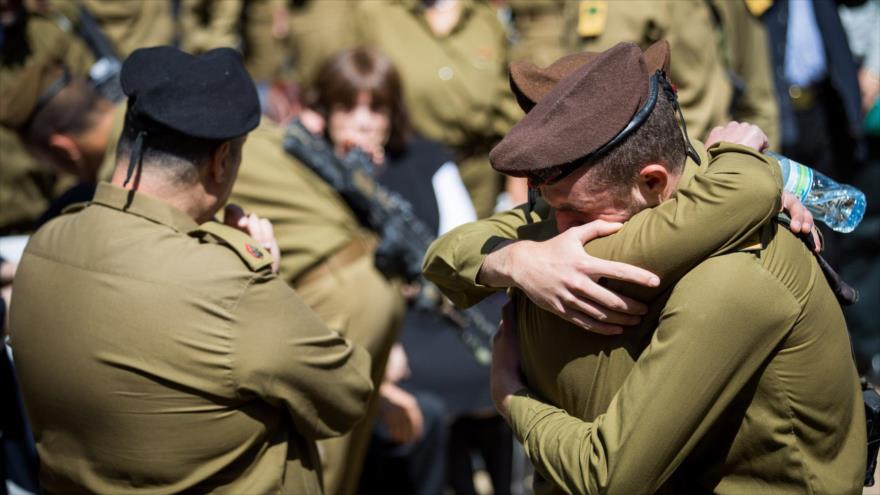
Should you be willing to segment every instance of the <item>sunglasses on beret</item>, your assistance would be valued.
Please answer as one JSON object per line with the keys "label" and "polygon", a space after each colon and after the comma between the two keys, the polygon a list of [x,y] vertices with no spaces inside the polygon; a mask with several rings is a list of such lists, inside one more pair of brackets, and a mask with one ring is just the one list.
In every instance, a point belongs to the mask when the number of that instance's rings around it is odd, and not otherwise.
{"label": "sunglasses on beret", "polygon": [[700,159],[696,151],[692,146],[688,137],[686,127],[681,109],[677,101],[676,90],[668,80],[664,70],[657,70],[650,78],[649,94],[644,104],[621,131],[605,144],[593,152],[583,157],[563,165],[527,172],[526,177],[531,188],[536,188],[543,185],[552,185],[562,180],[581,167],[593,161],[618,144],[638,129],[647,119],[655,107],[661,88],[666,97],[672,104],[678,116],[688,155],[699,165]]}

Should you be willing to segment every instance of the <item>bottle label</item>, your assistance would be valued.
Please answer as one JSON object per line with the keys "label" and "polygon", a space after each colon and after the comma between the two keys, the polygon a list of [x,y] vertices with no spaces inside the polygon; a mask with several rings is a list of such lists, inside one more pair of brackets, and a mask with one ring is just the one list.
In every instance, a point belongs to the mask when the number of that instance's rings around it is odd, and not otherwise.
{"label": "bottle label", "polygon": [[813,182],[813,171],[812,169],[787,158],[788,172],[784,186],[784,189],[792,194],[799,199],[802,203],[806,203],[807,197],[811,190]]}

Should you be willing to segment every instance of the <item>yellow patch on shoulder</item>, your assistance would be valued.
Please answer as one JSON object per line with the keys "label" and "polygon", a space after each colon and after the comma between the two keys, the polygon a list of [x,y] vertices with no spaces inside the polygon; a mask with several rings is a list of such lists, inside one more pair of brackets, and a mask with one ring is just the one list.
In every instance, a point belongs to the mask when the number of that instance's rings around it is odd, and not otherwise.
{"label": "yellow patch on shoulder", "polygon": [[773,0],[744,0],[747,8],[752,15],[756,17],[760,17],[765,12],[773,5]]}
{"label": "yellow patch on shoulder", "polygon": [[577,31],[580,37],[595,37],[600,35],[604,32],[606,25],[608,13],[608,1],[602,0],[580,0],[578,6],[578,18]]}

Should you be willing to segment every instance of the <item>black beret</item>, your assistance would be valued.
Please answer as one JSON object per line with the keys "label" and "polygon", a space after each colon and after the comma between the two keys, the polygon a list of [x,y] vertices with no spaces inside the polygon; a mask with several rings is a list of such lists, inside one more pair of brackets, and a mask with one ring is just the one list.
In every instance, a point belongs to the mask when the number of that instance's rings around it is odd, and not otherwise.
{"label": "black beret", "polygon": [[[611,49],[584,57],[582,66],[560,72],[556,83],[539,85],[550,90],[531,95],[525,90],[521,101],[537,101],[524,117],[490,153],[490,162],[496,170],[510,175],[521,176],[533,171],[551,168],[573,162],[590,154],[612,140],[630,121],[648,97],[650,75],[643,52],[634,43],[620,43]],[[522,83],[514,72],[514,84]],[[529,89],[521,85],[520,90]]]}
{"label": "black beret", "polygon": [[255,86],[236,51],[228,48],[218,48],[196,56],[169,46],[136,49],[123,63],[120,78],[123,91],[129,98],[128,114],[136,122],[143,122],[145,118],[178,133],[202,139],[227,140],[246,134],[258,126],[261,114],[260,104]]}

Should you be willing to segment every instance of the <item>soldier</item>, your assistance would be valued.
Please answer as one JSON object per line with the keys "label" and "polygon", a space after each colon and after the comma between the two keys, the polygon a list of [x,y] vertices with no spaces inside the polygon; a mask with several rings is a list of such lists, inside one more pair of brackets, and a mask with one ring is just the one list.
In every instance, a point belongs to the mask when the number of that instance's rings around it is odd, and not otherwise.
{"label": "soldier", "polygon": [[113,44],[121,58],[125,58],[136,48],[169,44],[174,40],[175,30],[171,0],[74,0],[80,3],[92,13],[98,22],[101,28]]}
{"label": "soldier", "polygon": [[[65,62],[72,75],[87,75],[95,59],[86,44],[69,29],[70,23],[65,24],[53,10],[37,11],[27,11],[22,2],[4,2],[0,7],[0,20],[3,24],[4,41],[0,50],[0,91],[5,91],[14,84],[23,67],[34,57],[53,57]],[[48,207],[52,199],[73,183],[69,176],[59,178],[57,172],[47,165],[34,158],[25,148],[16,131],[5,123],[0,128],[0,210],[0,235],[27,233],[33,230],[33,224]]]}
{"label": "soldier", "polygon": [[[231,47],[243,52],[246,67],[258,86],[258,91],[265,91],[260,85],[271,81],[279,75],[283,59],[282,39],[287,36],[287,11],[283,0],[186,0],[181,3],[180,21],[181,27],[181,48],[191,53],[199,53],[218,47]],[[261,92],[261,102],[264,96]]]}
{"label": "soldier", "polygon": [[92,202],[72,209],[33,235],[17,272],[10,331],[25,402],[41,458],[41,485],[47,493],[93,492],[120,493],[148,490],[163,493],[198,491],[322,493],[319,460],[314,440],[344,433],[363,417],[371,389],[368,353],[331,331],[273,271],[271,224],[256,217],[227,213],[227,222],[252,234],[211,220],[227,200],[241,162],[241,149],[247,134],[259,124],[260,112],[256,91],[236,52],[221,48],[196,57],[166,46],[135,51],[123,65],[121,83],[129,101],[112,184],[100,184]]}
{"label": "soldier", "polygon": [[[347,204],[326,182],[284,151],[282,144],[283,129],[265,120],[251,135],[243,150],[244,167],[232,192],[231,201],[268,219],[273,223],[281,255],[280,277],[291,286],[328,326],[369,351],[372,358],[371,378],[376,388],[381,383],[391,346],[396,341],[404,310],[404,301],[396,284],[385,278],[374,266],[375,236],[363,228]],[[345,494],[355,491],[376,413],[377,402],[373,398],[366,418],[349,435],[324,441],[320,444],[325,465],[325,486],[328,493]]]}
{"label": "soldier", "polygon": [[[766,137],[751,134],[749,148],[725,143],[710,145],[708,157],[684,141],[674,119],[674,93],[663,77],[654,47],[644,54],[631,44],[622,44],[587,61],[548,91],[534,91],[543,84],[518,87],[538,103],[493,152],[493,165],[508,173],[527,174],[546,199],[542,217],[554,219],[518,229],[520,238],[545,240],[561,232],[576,244],[620,227],[582,224],[595,218],[627,222],[617,234],[587,244],[588,253],[634,263],[659,273],[662,282],[654,288],[627,288],[612,282],[607,286],[652,303],[641,325],[608,338],[584,332],[541,309],[517,292],[515,318],[523,369],[530,388],[548,405],[523,392],[514,372],[517,366],[516,338],[507,325],[498,344],[494,372],[496,400],[541,473],[569,493],[692,491],[756,492],[772,484],[771,491],[842,493],[857,490],[862,481],[865,453],[864,416],[854,368],[845,357],[849,344],[839,306],[803,243],[779,227],[762,225],[776,213],[780,186],[779,167],[754,151],[766,145]],[[485,226],[454,231],[427,256],[426,274],[447,289],[472,278],[485,286],[504,285],[517,259],[499,262],[495,254],[513,250],[536,252],[531,243],[506,244],[461,276],[462,261],[450,262],[453,249],[459,259],[490,230]],[[590,258],[578,270],[614,278],[620,267],[594,268],[602,263]],[[805,460],[791,471],[792,459]]]}

